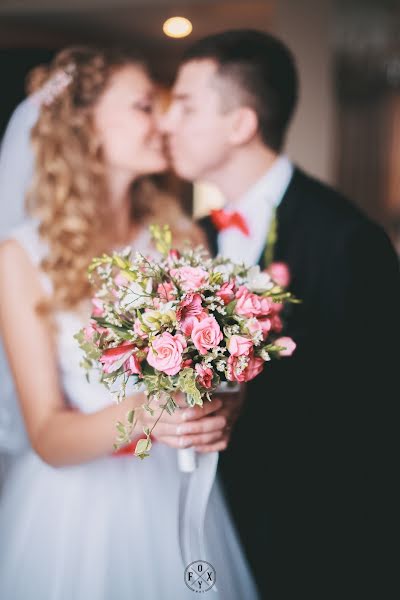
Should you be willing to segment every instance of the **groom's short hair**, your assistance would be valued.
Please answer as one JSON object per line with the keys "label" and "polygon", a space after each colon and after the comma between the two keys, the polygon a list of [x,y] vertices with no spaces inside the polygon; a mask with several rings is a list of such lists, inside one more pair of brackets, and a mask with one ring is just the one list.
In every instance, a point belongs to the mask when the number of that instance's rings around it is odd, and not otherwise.
{"label": "groom's short hair", "polygon": [[[183,55],[183,63],[195,60],[213,60],[217,65],[217,77],[233,83],[238,91],[238,102],[251,107],[257,113],[260,135],[264,143],[275,151],[280,151],[284,142],[286,130],[296,105],[298,94],[298,78],[294,59],[290,51],[282,41],[267,33],[250,29],[237,29],[211,35],[196,41]],[[232,97],[229,93],[229,103],[232,104]]]}

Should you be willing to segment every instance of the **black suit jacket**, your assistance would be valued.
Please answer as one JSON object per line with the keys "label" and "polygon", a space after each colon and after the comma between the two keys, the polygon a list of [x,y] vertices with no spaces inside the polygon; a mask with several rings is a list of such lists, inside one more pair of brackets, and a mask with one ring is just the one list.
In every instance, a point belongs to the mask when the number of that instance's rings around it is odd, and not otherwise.
{"label": "black suit jacket", "polygon": [[[286,329],[298,344],[294,356],[267,364],[262,375],[250,382],[243,412],[234,430],[230,445],[220,458],[219,473],[247,555],[263,597],[268,599],[327,598],[384,598],[383,590],[394,575],[394,519],[400,508],[395,501],[397,470],[397,392],[391,386],[398,385],[400,325],[400,278],[397,258],[384,231],[370,221],[337,192],[296,169],[278,211],[278,233],[274,260],[287,262],[292,278],[290,289],[303,303],[291,306]],[[206,232],[212,252],[217,252],[217,233],[208,217],[199,222]]]}

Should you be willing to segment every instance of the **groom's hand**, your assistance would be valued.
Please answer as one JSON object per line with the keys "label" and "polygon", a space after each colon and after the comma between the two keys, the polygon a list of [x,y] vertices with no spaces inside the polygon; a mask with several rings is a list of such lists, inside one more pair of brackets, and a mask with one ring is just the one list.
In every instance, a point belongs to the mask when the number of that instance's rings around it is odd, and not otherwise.
{"label": "groom's hand", "polygon": [[195,446],[196,451],[203,453],[217,451],[221,451],[226,449],[229,443],[233,428],[242,410],[245,398],[245,386],[242,385],[239,392],[235,392],[219,394],[217,393],[213,398],[212,403],[219,401],[222,401],[222,407],[215,412],[215,418],[220,417],[224,417],[227,423],[221,433],[221,438],[217,442],[211,443],[205,443]]}

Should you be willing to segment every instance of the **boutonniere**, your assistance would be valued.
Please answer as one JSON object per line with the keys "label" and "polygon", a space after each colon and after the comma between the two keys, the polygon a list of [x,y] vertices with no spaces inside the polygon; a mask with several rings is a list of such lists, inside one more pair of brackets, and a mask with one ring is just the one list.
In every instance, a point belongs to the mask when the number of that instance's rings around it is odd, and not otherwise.
{"label": "boutonniere", "polygon": [[273,263],[274,257],[275,247],[277,240],[278,227],[277,216],[277,212],[276,208],[274,208],[270,226],[267,234],[265,250],[264,251],[264,268],[267,269],[269,265]]}

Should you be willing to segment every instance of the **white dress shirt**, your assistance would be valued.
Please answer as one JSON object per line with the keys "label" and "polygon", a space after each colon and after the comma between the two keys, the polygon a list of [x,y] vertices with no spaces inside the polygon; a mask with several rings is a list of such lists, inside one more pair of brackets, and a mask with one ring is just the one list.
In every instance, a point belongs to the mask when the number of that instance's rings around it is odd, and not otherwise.
{"label": "white dress shirt", "polygon": [[228,204],[224,207],[226,211],[239,211],[246,221],[249,229],[249,237],[242,233],[239,229],[232,227],[218,233],[218,246],[219,254],[239,263],[243,262],[248,266],[257,264],[264,249],[274,210],[282,200],[293,174],[293,165],[285,155],[280,155],[268,170],[247,192],[237,203]]}

